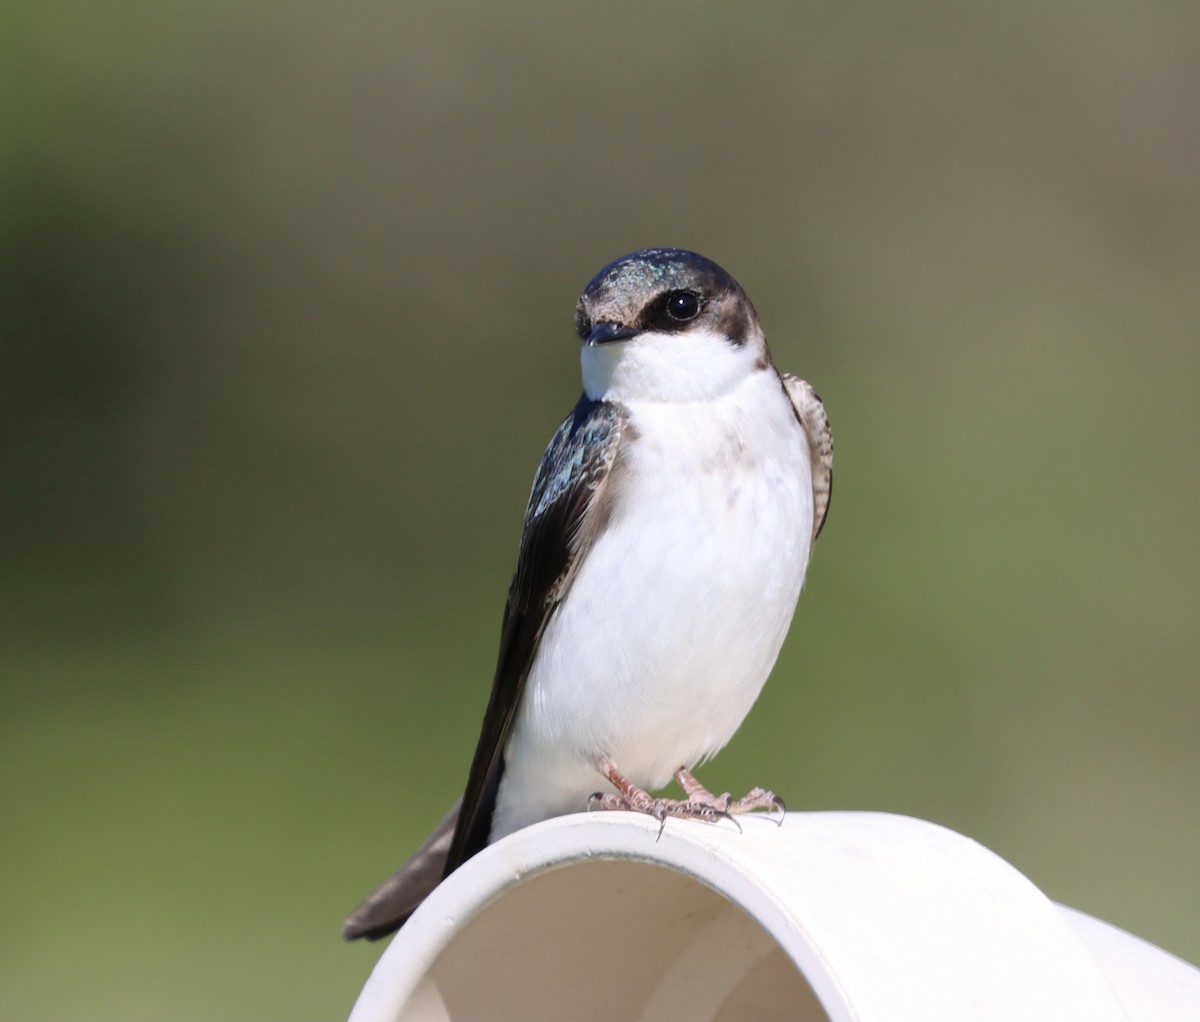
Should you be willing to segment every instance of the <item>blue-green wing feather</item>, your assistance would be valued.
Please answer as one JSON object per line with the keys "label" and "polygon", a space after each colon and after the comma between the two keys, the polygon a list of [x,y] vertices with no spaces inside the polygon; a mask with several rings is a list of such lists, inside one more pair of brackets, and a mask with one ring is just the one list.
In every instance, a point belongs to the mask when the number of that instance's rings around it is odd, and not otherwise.
{"label": "blue-green wing feather", "polygon": [[544,628],[568,590],[576,568],[611,511],[611,493],[607,492],[626,422],[620,407],[611,403],[590,400],[585,396],[562,424],[542,457],[528,504],[517,567],[513,577],[504,614],[498,660],[492,690],[445,869],[446,876],[488,843],[499,785],[504,769],[503,754]]}

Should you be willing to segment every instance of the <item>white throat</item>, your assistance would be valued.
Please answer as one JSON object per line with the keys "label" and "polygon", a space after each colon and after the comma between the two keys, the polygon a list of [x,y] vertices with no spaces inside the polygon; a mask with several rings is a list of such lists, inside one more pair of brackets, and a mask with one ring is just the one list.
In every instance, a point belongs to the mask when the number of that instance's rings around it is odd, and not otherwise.
{"label": "white throat", "polygon": [[629,340],[591,346],[584,344],[581,354],[582,373],[585,392],[593,400],[606,399],[625,403],[642,401],[674,403],[713,399],[726,393],[753,372],[763,353],[764,342],[759,332],[750,337],[744,345],[736,346],[721,334],[706,330],[694,330],[681,333],[645,332]]}

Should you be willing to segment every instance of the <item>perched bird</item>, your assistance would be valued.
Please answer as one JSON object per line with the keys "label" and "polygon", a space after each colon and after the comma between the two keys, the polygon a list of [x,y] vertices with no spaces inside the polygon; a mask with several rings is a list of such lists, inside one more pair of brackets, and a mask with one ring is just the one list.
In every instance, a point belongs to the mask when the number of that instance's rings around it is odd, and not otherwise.
{"label": "perched bird", "polygon": [[[800,593],[813,542],[822,528],[831,495],[832,439],[823,405],[809,384],[774,368],[754,307],[736,281],[714,262],[689,251],[659,247],[629,254],[602,268],[582,294],[576,312],[585,393],[549,443],[534,482],[504,616],[495,678],[465,793],[420,850],[348,918],[344,936],[378,938],[398,928],[442,879],[491,842],[535,822],[589,808],[630,810],[713,821],[737,812],[784,806],[772,792],[756,789],[740,800],[709,793],[690,772],[728,742],[754,703],[779,653]],[[683,801],[652,796],[674,777],[686,792]],[[614,790],[595,794],[606,778]]]}

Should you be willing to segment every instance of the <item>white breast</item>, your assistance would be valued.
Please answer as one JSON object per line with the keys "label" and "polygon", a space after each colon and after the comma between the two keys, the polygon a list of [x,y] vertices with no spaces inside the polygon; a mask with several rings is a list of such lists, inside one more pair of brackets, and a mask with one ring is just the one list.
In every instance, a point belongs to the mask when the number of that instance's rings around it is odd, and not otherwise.
{"label": "white breast", "polygon": [[508,746],[492,839],[549,816],[584,809],[588,794],[608,786],[593,765],[598,754],[610,757],[633,782],[649,790],[663,787],[680,766],[692,767],[724,746],[747,714],[773,666],[791,620],[809,557],[813,509],[808,444],[773,368],[751,373],[719,398],[697,402],[626,402],[636,436],[629,444],[621,492],[608,526],[586,555],[567,597],[546,626]]}

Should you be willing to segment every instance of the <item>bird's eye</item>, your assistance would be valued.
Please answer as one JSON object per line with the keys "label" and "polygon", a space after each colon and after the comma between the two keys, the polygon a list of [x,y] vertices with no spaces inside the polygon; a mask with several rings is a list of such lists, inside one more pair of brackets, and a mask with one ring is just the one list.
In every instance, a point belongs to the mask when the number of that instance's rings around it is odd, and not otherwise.
{"label": "bird's eye", "polygon": [[576,331],[580,338],[586,340],[591,331],[591,321],[581,305],[576,311],[575,324]]}
{"label": "bird's eye", "polygon": [[677,291],[670,294],[667,299],[665,308],[668,316],[674,321],[683,322],[696,318],[700,310],[700,302],[697,295],[689,291]]}

